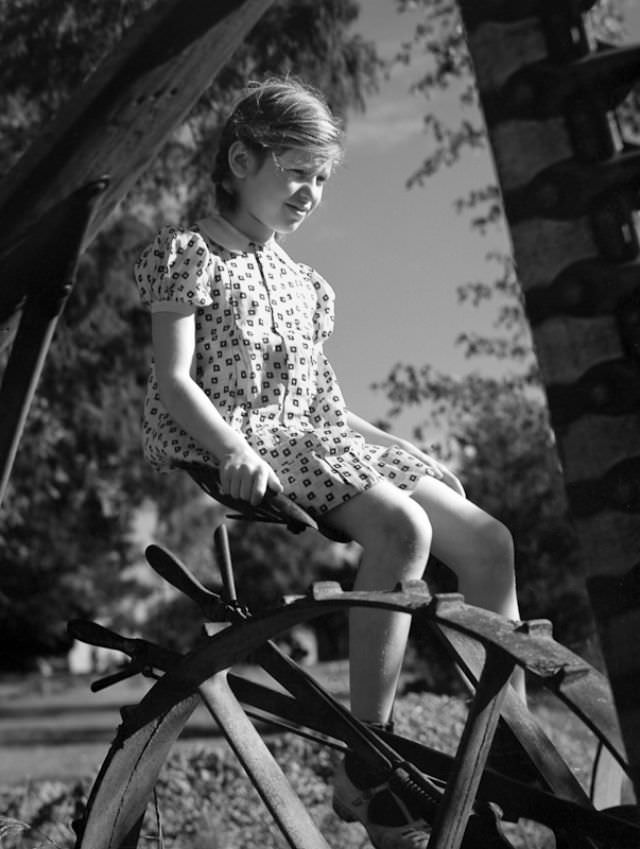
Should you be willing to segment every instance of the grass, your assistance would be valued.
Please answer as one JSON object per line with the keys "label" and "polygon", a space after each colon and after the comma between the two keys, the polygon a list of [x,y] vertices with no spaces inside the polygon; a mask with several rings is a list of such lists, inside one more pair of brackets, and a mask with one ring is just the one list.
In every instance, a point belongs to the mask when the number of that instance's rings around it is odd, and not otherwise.
{"label": "grass", "polygon": [[[151,805],[144,828],[145,840],[139,845],[153,849],[237,849],[242,846],[259,846],[265,849],[285,849],[285,843],[272,824],[267,811],[226,746],[194,738],[179,745],[163,769],[157,789],[158,808],[161,812],[160,830],[154,809]],[[18,780],[0,790],[0,846],[4,849],[72,849],[76,839],[71,823],[80,813],[90,785],[89,774],[61,779]],[[329,782],[336,755],[315,743],[282,733],[269,739],[269,745],[288,778],[331,846],[343,849],[362,849],[370,845],[360,825],[343,823],[331,811]],[[412,735],[426,743],[453,752],[463,726],[467,708],[460,699],[428,693],[408,693],[397,701],[396,720],[399,732]],[[535,698],[535,713],[567,751],[569,762],[581,779],[586,779],[592,742],[572,716],[546,698]],[[553,838],[534,824],[523,823],[505,828],[516,849],[549,849],[554,846]],[[52,700],[63,715],[66,702],[60,695]],[[92,716],[77,702],[75,718]],[[48,754],[55,765],[55,745]],[[108,714],[106,698],[102,705]]]}

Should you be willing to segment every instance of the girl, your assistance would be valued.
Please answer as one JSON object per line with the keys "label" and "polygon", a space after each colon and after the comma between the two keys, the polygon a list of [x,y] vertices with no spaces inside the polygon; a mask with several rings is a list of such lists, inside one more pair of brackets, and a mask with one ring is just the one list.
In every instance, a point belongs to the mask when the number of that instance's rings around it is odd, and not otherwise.
{"label": "girl", "polygon": [[[277,238],[299,228],[321,201],[325,184],[342,155],[343,135],[320,94],[291,80],[271,80],[251,86],[238,102],[222,133],[213,175],[217,211],[190,229],[165,227],[137,261],[135,274],[141,297],[151,310],[154,360],[144,410],[144,443],[146,456],[159,471],[191,459],[218,467],[223,492],[257,505],[268,490],[283,491],[323,523],[357,541],[363,549],[355,589],[391,589],[401,580],[422,578],[430,550],[454,570],[467,601],[518,620],[511,537],[505,527],[465,499],[461,485],[446,468],[412,444],[381,431],[347,409],[322,345],[332,332],[334,295],[328,283],[310,267],[293,261],[280,246]],[[356,717],[378,726],[388,725],[411,620],[408,614],[360,610],[350,614],[351,707]],[[363,821],[375,846],[387,849],[419,849],[428,843],[427,826],[396,797],[381,775],[372,775],[350,754],[334,778],[334,805],[341,817]]]}

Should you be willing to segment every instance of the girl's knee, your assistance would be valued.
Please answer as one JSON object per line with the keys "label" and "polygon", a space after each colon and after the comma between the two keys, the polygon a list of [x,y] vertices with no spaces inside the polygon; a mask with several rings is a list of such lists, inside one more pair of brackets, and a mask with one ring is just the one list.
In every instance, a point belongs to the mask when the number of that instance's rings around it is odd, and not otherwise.
{"label": "girl's knee", "polygon": [[505,554],[512,555],[514,548],[513,538],[509,528],[497,519],[492,518],[487,528],[488,544],[493,549],[496,554],[504,556]]}
{"label": "girl's knee", "polygon": [[514,573],[514,543],[510,530],[501,522],[491,517],[487,523],[483,526],[477,551],[482,565],[486,571],[493,573],[497,577],[511,580]]}
{"label": "girl's knee", "polygon": [[432,537],[431,524],[424,509],[406,497],[372,516],[363,545],[402,559],[410,558],[426,561],[429,555]]}
{"label": "girl's knee", "polygon": [[424,509],[416,502],[389,484],[381,483],[334,509],[328,516],[328,522],[333,528],[346,534],[360,544],[366,553],[375,555],[375,559],[395,562],[421,561],[425,564],[430,552],[432,534],[431,523]]}

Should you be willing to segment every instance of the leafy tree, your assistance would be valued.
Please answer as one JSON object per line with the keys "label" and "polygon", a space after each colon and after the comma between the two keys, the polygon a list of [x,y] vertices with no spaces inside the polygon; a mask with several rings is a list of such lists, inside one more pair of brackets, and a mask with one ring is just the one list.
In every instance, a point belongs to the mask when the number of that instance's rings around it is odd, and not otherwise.
{"label": "leafy tree", "polygon": [[[65,645],[64,622],[73,615],[93,615],[124,591],[117,575],[135,559],[129,532],[135,511],[149,498],[157,504],[163,532],[172,529],[172,511],[200,493],[185,475],[159,476],[146,469],[139,446],[139,420],[150,354],[148,316],[141,310],[130,276],[131,263],[160,220],[176,218],[179,212],[191,221],[207,208],[211,191],[208,177],[222,114],[248,79],[290,72],[322,88],[338,114],[361,106],[376,81],[380,64],[374,47],[350,31],[360,8],[351,0],[277,0],[181,125],[170,137],[159,156],[83,258],[76,287],[59,327],[27,426],[0,521],[4,565],[0,577],[0,634],[16,646],[15,655],[4,663],[15,664],[23,657],[60,650]],[[0,162],[6,172],[92,69],[117,46],[128,26],[152,3],[147,0],[124,0],[119,4],[65,0],[10,0],[0,5]]]}

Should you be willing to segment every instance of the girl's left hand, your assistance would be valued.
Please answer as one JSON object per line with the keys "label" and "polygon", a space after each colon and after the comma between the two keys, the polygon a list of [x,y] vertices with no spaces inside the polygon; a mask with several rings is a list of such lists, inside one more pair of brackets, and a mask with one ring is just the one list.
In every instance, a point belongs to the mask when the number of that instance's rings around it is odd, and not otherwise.
{"label": "girl's left hand", "polygon": [[460,495],[466,497],[464,489],[458,478],[444,465],[430,455],[424,452],[412,443],[403,441],[400,446],[405,451],[418,459],[434,472],[436,477]]}

